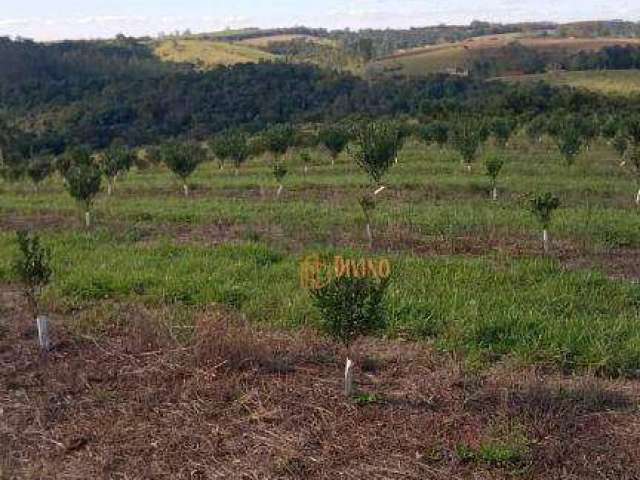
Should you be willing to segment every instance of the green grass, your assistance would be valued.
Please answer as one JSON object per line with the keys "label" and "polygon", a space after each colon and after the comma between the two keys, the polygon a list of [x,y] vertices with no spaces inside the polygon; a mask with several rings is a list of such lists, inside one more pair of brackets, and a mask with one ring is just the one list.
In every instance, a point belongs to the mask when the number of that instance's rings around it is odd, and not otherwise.
{"label": "green grass", "polygon": [[[488,184],[479,164],[471,175],[464,173],[455,154],[409,144],[385,181],[389,187],[375,212],[374,235],[390,238],[391,249],[366,250],[362,215],[356,200],[367,179],[344,159],[334,168],[316,151],[310,175],[303,177],[293,155],[283,199],[274,198],[275,183],[262,159],[245,166],[238,177],[211,164],[203,165],[192,178],[194,198],[181,198],[179,184],[162,168],[132,173],[119,181],[114,198],[100,197],[96,205],[96,228],[83,232],[79,212],[57,178],[50,179],[36,195],[27,184],[0,184],[0,218],[6,222],[16,218],[39,225],[43,215],[55,215],[63,224],[43,232],[45,242],[53,248],[54,280],[45,297],[50,307],[62,315],[113,300],[158,305],[201,307],[217,302],[236,308],[253,321],[288,328],[315,324],[318,319],[307,293],[299,286],[299,261],[311,252],[350,256],[389,256],[393,265],[393,281],[389,291],[389,335],[431,340],[438,348],[463,352],[482,363],[508,354],[528,363],[550,363],[570,370],[585,368],[608,374],[634,374],[640,367],[640,285],[607,277],[606,271],[568,269],[559,258],[545,258],[530,250],[519,256],[492,249],[472,255],[445,250],[438,256],[413,254],[411,248],[439,241],[482,243],[487,237],[537,246],[539,228],[526,207],[525,194],[542,189],[559,193],[564,203],[552,225],[552,238],[573,246],[585,256],[614,247],[640,249],[640,214],[633,203],[634,179],[621,170],[612,151],[602,144],[583,156],[572,170],[565,168],[557,154],[544,150],[513,149],[500,181],[501,199],[495,204],[488,199]],[[0,282],[15,282],[10,266],[16,249],[13,233],[7,229],[0,233]],[[232,242],[210,242],[210,226],[221,225],[220,232],[237,229]],[[414,244],[406,245],[400,232],[411,233]],[[260,185],[269,193],[264,199],[258,194]]]}

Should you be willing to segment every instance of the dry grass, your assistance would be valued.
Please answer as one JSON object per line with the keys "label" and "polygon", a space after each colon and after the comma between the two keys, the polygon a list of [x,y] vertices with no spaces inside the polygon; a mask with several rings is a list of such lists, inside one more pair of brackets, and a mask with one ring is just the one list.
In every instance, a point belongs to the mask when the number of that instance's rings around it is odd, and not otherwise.
{"label": "dry grass", "polygon": [[332,44],[331,40],[326,40],[309,35],[295,34],[282,34],[280,35],[276,35],[252,38],[242,40],[235,43],[252,47],[261,48],[268,47],[270,44],[282,42],[290,42],[294,40],[298,40],[303,39],[310,42]]}
{"label": "dry grass", "polygon": [[516,76],[501,77],[497,80],[525,82],[543,81],[554,85],[569,86],[606,94],[614,94],[626,96],[640,94],[640,70],[605,70],[603,71],[578,71],[556,72],[543,74]]}
{"label": "dry grass", "polygon": [[178,40],[166,40],[158,43],[155,47],[155,53],[160,59],[173,62],[197,64],[205,68],[221,65],[232,65],[242,63],[256,63],[262,60],[271,60],[276,56],[245,45],[220,42],[201,39],[182,39]]}
{"label": "dry grass", "polygon": [[[640,391],[638,382],[596,379],[590,376],[566,377],[550,370],[527,368],[503,362],[482,373],[467,370],[459,359],[434,353],[428,346],[400,341],[367,340],[358,346],[358,385],[363,395],[353,402],[341,397],[341,357],[331,345],[307,331],[295,335],[254,329],[231,311],[211,308],[197,314],[193,339],[177,344],[162,326],[162,311],[136,306],[121,308],[107,335],[89,340],[71,336],[59,321],[56,349],[46,358],[37,357],[32,329],[24,314],[20,299],[5,286],[3,295],[10,327],[0,346],[0,478],[37,479],[43,478],[216,479],[244,478],[355,479],[546,478],[583,479],[608,478],[635,479],[640,471],[640,418],[637,407]],[[286,359],[287,369],[270,368]]]}

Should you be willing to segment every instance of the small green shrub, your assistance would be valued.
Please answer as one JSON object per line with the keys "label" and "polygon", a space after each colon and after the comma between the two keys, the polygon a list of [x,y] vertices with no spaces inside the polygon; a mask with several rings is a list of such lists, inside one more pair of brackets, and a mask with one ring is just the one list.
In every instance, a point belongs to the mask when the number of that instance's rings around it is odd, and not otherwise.
{"label": "small green shrub", "polygon": [[28,302],[31,313],[34,318],[38,316],[40,295],[42,290],[50,281],[52,273],[50,265],[50,251],[42,245],[38,236],[24,231],[21,231],[16,233],[19,249],[19,253],[14,262],[13,271],[23,285],[24,289],[24,294]]}
{"label": "small green shrub", "polygon": [[350,276],[343,276],[331,280],[327,285],[315,290],[311,290],[312,302],[320,313],[320,325],[323,331],[336,340],[342,343],[348,348],[359,336],[373,333],[383,330],[387,325],[386,302],[385,294],[389,283],[389,279],[377,280],[370,278],[358,278]]}
{"label": "small green shrub", "polygon": [[548,192],[537,195],[530,200],[530,210],[544,229],[548,228],[551,222],[553,212],[560,207],[560,199],[556,196]]}

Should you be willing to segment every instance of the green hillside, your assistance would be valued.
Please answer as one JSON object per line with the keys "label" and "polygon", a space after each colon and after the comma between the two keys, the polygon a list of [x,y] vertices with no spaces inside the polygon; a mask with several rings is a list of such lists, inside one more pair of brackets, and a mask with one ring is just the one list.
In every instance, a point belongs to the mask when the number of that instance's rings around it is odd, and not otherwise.
{"label": "green hillside", "polygon": [[526,82],[543,81],[558,86],[568,86],[585,89],[600,93],[626,95],[640,94],[640,70],[608,70],[603,71],[598,71],[554,72],[543,74],[516,76],[499,77],[500,80],[505,80],[513,82]]}
{"label": "green hillside", "polygon": [[443,72],[465,71],[477,67],[478,63],[489,62],[497,63],[503,74],[512,73],[522,73],[524,57],[542,65],[565,62],[570,58],[584,52],[597,52],[608,47],[630,45],[635,47],[640,46],[640,39],[634,38],[566,38],[538,36],[534,37],[517,34],[490,35],[472,38],[459,42],[447,43],[402,51],[378,60],[375,64],[379,69],[388,72],[398,72],[413,76]]}

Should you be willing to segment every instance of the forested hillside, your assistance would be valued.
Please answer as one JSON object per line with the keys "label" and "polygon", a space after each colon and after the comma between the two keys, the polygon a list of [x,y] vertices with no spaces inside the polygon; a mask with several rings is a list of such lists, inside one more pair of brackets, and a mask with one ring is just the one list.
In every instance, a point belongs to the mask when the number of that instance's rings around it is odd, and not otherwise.
{"label": "forested hillside", "polygon": [[212,134],[230,127],[240,127],[255,132],[271,124],[333,121],[353,115],[399,115],[448,117],[459,112],[530,117],[556,111],[588,111],[592,116],[634,107],[634,103],[611,100],[601,96],[535,84],[512,85],[444,75],[434,75],[419,79],[389,79],[369,82],[353,75],[322,69],[309,64],[263,63],[219,67],[209,71],[200,71],[191,66],[160,62],[146,45],[131,39],[120,38],[110,42],[68,42],[48,45],[4,39],[0,42],[0,55],[5,66],[0,72],[0,97],[5,123],[29,135],[29,148],[52,150],[55,154],[74,144],[86,144],[93,148],[103,148],[117,140],[133,146],[157,142],[172,137],[206,138]]}

